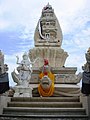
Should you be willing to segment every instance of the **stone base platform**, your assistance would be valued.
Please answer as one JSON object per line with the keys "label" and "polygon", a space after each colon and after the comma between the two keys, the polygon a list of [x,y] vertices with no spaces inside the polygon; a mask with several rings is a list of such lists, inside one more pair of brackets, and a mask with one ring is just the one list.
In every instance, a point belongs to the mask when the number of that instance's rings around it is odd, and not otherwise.
{"label": "stone base platform", "polygon": [[[75,72],[76,74],[77,68],[75,67],[60,67],[56,68],[58,67],[54,68],[52,66],[51,71],[55,76],[55,84],[62,84],[66,83],[67,85],[67,83],[72,84],[76,84],[80,82],[81,78],[81,74],[76,75]],[[41,72],[42,71],[38,68],[33,68],[33,72],[31,77],[30,84],[38,84],[39,82],[39,77],[38,77]]]}
{"label": "stone base platform", "polygon": [[15,86],[14,89],[15,90],[14,97],[32,97],[32,87],[28,87],[20,86]]}
{"label": "stone base platform", "polygon": [[[66,96],[80,96],[81,92],[80,87],[81,86],[77,85],[72,84],[74,85],[70,84],[55,84],[55,89],[53,97],[54,95],[54,97],[59,96],[57,97]],[[33,97],[39,97],[40,96],[38,92],[38,84],[30,84],[30,87],[31,85],[33,89],[32,93]]]}

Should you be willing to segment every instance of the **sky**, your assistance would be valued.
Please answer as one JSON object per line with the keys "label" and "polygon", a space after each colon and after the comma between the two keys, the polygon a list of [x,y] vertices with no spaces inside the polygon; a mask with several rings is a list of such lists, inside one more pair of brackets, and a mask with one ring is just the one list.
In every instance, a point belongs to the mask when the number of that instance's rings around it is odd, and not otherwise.
{"label": "sky", "polygon": [[8,64],[9,69],[8,74],[9,72],[9,76],[10,86],[14,86],[15,84],[12,79],[11,74],[11,73],[16,67],[16,56],[17,54],[20,58],[21,61],[22,54],[25,52],[28,52],[30,49],[34,47],[34,32],[38,21],[41,15],[41,12],[44,6],[46,6],[48,2],[52,6],[60,24],[62,30],[63,36],[63,40],[61,48],[65,50],[69,55],[65,63],[66,68],[67,67],[77,67],[77,75],[78,73],[78,72],[82,72],[82,67],[85,63],[86,62],[85,58],[85,54],[88,49],[90,46],[90,0],[0,0],[0,51],[1,49],[5,56],[5,63]]}

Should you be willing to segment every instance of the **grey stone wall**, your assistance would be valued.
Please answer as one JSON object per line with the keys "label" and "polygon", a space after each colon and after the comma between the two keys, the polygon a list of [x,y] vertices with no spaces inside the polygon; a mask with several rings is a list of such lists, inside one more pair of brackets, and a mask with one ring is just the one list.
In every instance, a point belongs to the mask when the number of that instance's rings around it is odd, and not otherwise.
{"label": "grey stone wall", "polygon": [[11,98],[6,96],[0,96],[0,114],[4,113],[3,112],[3,108],[7,106],[7,102],[9,102]]}

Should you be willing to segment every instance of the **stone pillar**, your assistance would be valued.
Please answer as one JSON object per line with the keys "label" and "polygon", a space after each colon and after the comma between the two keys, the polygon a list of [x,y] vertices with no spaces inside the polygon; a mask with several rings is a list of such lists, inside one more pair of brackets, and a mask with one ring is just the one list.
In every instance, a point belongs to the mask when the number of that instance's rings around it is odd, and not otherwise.
{"label": "stone pillar", "polygon": [[83,94],[80,98],[81,103],[82,101],[83,106],[86,110],[86,114],[90,117],[90,95],[88,96],[83,96]]}

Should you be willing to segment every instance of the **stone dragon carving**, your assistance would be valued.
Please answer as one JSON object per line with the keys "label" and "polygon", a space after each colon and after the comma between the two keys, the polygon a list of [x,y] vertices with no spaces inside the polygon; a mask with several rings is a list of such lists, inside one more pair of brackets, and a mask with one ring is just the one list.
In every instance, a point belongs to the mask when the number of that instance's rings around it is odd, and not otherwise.
{"label": "stone dragon carving", "polygon": [[39,81],[38,91],[41,97],[42,96],[47,97],[48,96],[52,96],[54,92],[54,81],[55,77],[54,74],[51,73],[50,67],[47,59],[44,59],[44,64],[42,68],[42,71],[39,76],[40,81],[39,79],[40,83]]}

